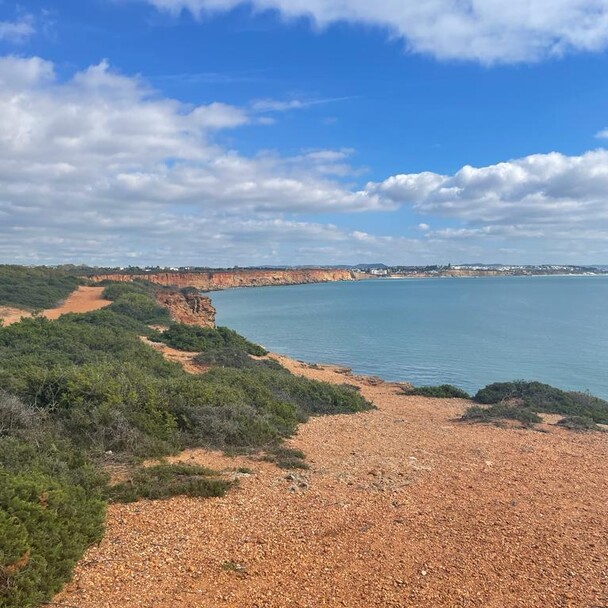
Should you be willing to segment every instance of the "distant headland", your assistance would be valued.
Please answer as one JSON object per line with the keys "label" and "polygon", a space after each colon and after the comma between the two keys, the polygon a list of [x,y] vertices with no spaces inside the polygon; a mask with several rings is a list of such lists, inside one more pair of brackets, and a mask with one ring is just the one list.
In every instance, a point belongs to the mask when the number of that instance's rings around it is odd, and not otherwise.
{"label": "distant headland", "polygon": [[65,267],[95,282],[106,280],[123,282],[146,281],[161,285],[181,288],[190,287],[205,291],[210,291],[241,287],[286,285],[385,278],[484,277],[509,276],[580,275],[608,275],[608,266],[541,265],[464,264],[460,265],[392,266],[381,264],[359,264],[352,266],[292,266],[213,268],[192,266],[180,267],[129,267],[111,268]]}

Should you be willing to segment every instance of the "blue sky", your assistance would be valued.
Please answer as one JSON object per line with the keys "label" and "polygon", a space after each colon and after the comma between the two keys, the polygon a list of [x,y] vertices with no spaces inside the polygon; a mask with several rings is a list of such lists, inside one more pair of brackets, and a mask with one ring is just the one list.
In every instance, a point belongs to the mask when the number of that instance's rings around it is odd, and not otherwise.
{"label": "blue sky", "polygon": [[308,0],[64,0],[60,3],[0,1],[0,145],[0,261],[28,263],[219,265],[383,262],[409,264],[486,261],[512,263],[608,263],[608,152],[604,152],[608,91],[608,6],[599,0],[516,0],[507,6],[494,0],[477,0],[464,7],[444,0],[423,4],[406,0]]}

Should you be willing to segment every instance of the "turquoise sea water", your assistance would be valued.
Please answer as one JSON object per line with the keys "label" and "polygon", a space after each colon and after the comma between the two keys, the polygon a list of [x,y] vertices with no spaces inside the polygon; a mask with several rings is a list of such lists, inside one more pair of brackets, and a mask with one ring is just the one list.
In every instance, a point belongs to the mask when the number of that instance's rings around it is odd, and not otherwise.
{"label": "turquoise sea water", "polygon": [[374,374],[389,380],[409,381],[418,384],[452,383],[472,392],[491,382],[518,379],[536,379],[568,390],[585,390],[608,399],[608,277],[553,277],[499,277],[495,278],[374,280],[352,282],[241,289],[211,293],[218,312],[218,324],[228,326],[273,351],[306,361],[345,364],[357,373]]}

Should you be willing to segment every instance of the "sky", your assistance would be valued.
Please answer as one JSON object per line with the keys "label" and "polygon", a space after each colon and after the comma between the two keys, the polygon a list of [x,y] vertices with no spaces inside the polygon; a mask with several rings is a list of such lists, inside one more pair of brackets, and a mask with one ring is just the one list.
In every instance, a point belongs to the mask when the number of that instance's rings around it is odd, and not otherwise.
{"label": "sky", "polygon": [[0,0],[0,263],[45,264],[220,266],[383,263],[408,265],[460,263],[608,264],[608,1],[602,0],[229,0]]}

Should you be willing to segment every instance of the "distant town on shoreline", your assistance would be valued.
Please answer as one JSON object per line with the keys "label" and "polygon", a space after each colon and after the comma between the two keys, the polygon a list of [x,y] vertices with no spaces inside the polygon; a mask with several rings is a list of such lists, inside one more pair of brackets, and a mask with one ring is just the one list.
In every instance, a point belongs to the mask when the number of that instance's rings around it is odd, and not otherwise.
{"label": "distant town on shoreline", "polygon": [[532,276],[555,275],[608,275],[608,265],[585,265],[539,264],[522,265],[512,264],[487,264],[483,263],[435,265],[386,265],[382,263],[349,265],[342,264],[330,265],[270,265],[221,267],[199,266],[158,266],[96,267],[84,265],[59,265],[54,268],[86,276],[119,273],[123,274],[162,273],[234,272],[281,270],[331,269],[349,270],[362,278],[372,277],[403,278],[478,276]]}

